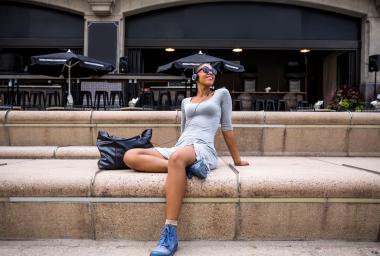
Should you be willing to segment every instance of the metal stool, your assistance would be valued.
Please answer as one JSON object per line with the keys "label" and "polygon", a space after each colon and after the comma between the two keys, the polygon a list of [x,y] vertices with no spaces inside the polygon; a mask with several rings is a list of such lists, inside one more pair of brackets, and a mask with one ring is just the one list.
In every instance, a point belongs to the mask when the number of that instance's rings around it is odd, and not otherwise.
{"label": "metal stool", "polygon": [[17,101],[22,108],[25,109],[27,105],[28,106],[30,107],[31,105],[31,97],[28,91],[22,91],[17,94],[18,101]]}
{"label": "metal stool", "polygon": [[171,96],[169,91],[160,91],[159,98],[159,102],[158,104],[160,109],[163,109],[168,110],[170,108],[171,102]]}
{"label": "metal stool", "polygon": [[274,111],[276,110],[275,105],[275,100],[269,99],[265,101],[265,110],[268,111]]}
{"label": "metal stool", "polygon": [[[40,109],[44,107],[46,103],[45,93],[42,91],[32,91],[30,97],[31,106],[34,107],[38,107]],[[37,103],[38,101],[38,105]]]}
{"label": "metal stool", "polygon": [[86,99],[86,107],[88,108],[92,108],[93,104],[92,103],[92,95],[90,91],[80,91],[79,98],[79,103],[83,108],[83,101],[85,97]]}
{"label": "metal stool", "polygon": [[4,91],[0,91],[0,105],[7,105],[9,100],[8,96],[8,92]]}
{"label": "metal stool", "polygon": [[184,91],[175,91],[175,107],[180,108],[181,106],[182,101],[185,97],[186,99],[185,93]]}
{"label": "metal stool", "polygon": [[285,100],[278,100],[277,109],[277,111],[286,111],[288,108],[287,101]]}
{"label": "metal stool", "polygon": [[233,102],[233,110],[237,111],[241,111],[242,109],[242,103],[240,99],[234,99]]}
{"label": "metal stool", "polygon": [[106,110],[106,108],[109,102],[108,93],[107,91],[97,91],[95,93],[94,106],[96,106],[97,111],[100,107],[101,97],[102,99],[104,110]]}
{"label": "metal stool", "polygon": [[298,101],[297,106],[297,107],[301,108],[305,108],[309,107],[309,105],[308,101],[302,100],[304,101]]}
{"label": "metal stool", "polygon": [[141,95],[141,107],[146,107],[153,108],[154,104],[154,95],[152,91],[143,91]]}
{"label": "metal stool", "polygon": [[261,99],[257,99],[255,102],[255,111],[257,111],[264,110],[265,108],[265,101]]}
{"label": "metal stool", "polygon": [[111,91],[110,94],[110,104],[108,105],[113,106],[114,106],[116,98],[117,96],[118,98],[118,105],[121,106],[119,107],[124,106],[124,100],[122,91]]}
{"label": "metal stool", "polygon": [[[52,106],[60,106],[61,102],[60,101],[59,92],[57,91],[48,91],[46,94],[46,105],[47,107]],[[52,103],[54,99],[54,104],[52,104]]]}

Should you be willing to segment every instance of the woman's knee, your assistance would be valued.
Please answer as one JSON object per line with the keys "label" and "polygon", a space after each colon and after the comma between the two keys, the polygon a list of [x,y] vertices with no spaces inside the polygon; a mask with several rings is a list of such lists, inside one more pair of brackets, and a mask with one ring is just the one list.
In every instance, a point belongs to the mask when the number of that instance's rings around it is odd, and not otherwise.
{"label": "woman's knee", "polygon": [[131,149],[127,151],[126,151],[123,157],[123,160],[125,164],[129,167],[133,169],[137,159],[138,158],[139,150],[138,148],[133,148],[135,149]]}
{"label": "woman's knee", "polygon": [[191,152],[183,151],[178,150],[171,155],[169,159],[169,164],[172,164],[181,166],[185,167],[190,164],[189,163],[193,162],[195,158],[195,153],[194,156]]}

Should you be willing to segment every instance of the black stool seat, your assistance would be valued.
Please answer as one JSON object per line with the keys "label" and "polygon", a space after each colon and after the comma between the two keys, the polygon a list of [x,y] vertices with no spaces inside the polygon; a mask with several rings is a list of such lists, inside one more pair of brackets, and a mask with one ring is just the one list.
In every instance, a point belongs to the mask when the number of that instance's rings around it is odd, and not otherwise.
{"label": "black stool seat", "polygon": [[97,110],[98,110],[100,106],[101,101],[101,97],[102,99],[103,106],[105,111],[109,101],[108,92],[106,91],[95,91],[94,107],[95,105]]}
{"label": "black stool seat", "polygon": [[122,91],[111,91],[110,94],[110,104],[108,105],[113,106],[114,106],[116,98],[116,97],[118,98],[119,106],[124,106],[124,99]]}

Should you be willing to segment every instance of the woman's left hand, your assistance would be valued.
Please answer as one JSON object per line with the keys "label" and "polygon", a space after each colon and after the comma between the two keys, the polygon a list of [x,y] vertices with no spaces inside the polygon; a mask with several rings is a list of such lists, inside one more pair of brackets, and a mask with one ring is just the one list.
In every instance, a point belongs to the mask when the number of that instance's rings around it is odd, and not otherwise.
{"label": "woman's left hand", "polygon": [[235,163],[235,166],[245,166],[249,165],[249,162],[244,160],[239,161],[241,162]]}

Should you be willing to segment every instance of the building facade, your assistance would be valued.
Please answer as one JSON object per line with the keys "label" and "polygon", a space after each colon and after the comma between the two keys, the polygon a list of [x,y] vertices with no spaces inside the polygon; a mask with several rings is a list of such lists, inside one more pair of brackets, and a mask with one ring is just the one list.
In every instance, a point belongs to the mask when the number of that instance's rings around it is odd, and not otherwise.
{"label": "building facade", "polygon": [[[178,0],[37,0],[16,1],[1,1],[0,6],[0,53],[16,53],[21,55],[21,72],[27,63],[30,55],[56,51],[70,48],[80,53],[112,63],[119,67],[121,57],[128,61],[128,71],[134,73],[152,73],[158,65],[200,50],[245,64],[247,71],[246,77],[227,77],[221,82],[229,85],[230,90],[240,92],[245,91],[245,86],[253,86],[249,82],[253,79],[256,91],[262,91],[267,87],[281,91],[287,91],[291,83],[299,82],[300,90],[306,93],[309,100],[313,102],[320,99],[330,101],[337,88],[343,85],[359,86],[367,101],[374,97],[375,72],[369,72],[369,56],[380,54],[380,0],[312,0],[222,1]],[[243,49],[240,55],[231,52],[234,47]],[[171,55],[163,50],[170,47],[176,51]],[[299,49],[310,49],[309,53],[301,54]],[[13,69],[6,66],[3,58],[2,69]]]}

